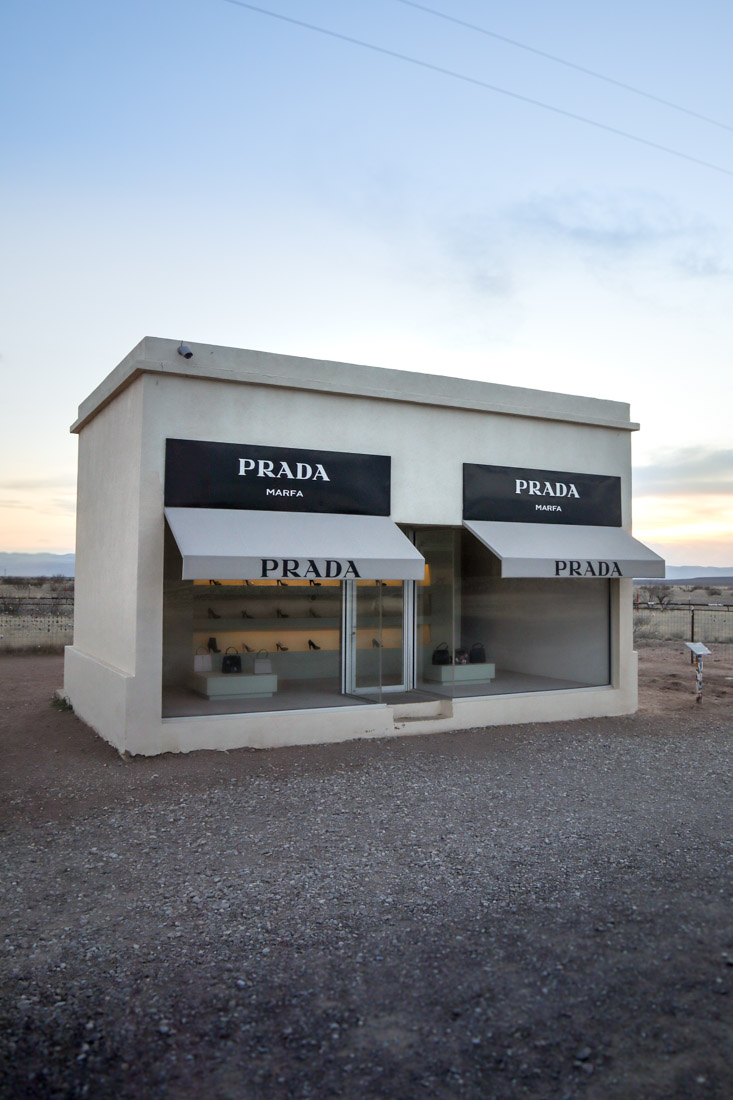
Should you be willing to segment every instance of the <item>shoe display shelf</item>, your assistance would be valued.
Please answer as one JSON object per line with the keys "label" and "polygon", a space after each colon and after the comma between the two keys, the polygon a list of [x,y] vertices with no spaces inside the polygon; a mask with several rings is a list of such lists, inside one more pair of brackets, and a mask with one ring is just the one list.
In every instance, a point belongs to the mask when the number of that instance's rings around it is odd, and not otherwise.
{"label": "shoe display shelf", "polygon": [[206,634],[207,636],[232,633],[254,635],[259,632],[296,631],[313,633],[320,630],[340,629],[341,623],[340,616],[328,617],[276,617],[222,618],[194,618],[193,629],[197,635]]}
{"label": "shoe display shelf", "polygon": [[[249,631],[243,633],[241,625],[237,625],[237,633],[219,630],[216,636],[221,653],[212,653],[213,675],[217,672],[226,679],[253,673],[253,664],[258,651],[265,650],[270,661],[275,678],[290,679],[328,678],[339,675],[339,656],[338,647],[313,650],[307,648],[307,639],[301,649],[290,648],[284,651],[276,651],[271,632],[259,638],[257,632]],[[233,647],[241,657],[243,674],[220,674],[221,662],[227,647]],[[206,647],[207,637],[197,632],[193,647]],[[251,652],[242,651],[243,640],[250,648]]]}
{"label": "shoe display shelf", "polygon": [[[214,637],[220,652],[211,654],[215,670],[220,669],[222,657],[228,647],[233,647],[241,656],[243,673],[251,669],[257,652],[264,649],[272,663],[273,673],[284,679],[328,678],[340,675],[340,617],[318,618],[222,618],[195,618],[193,625],[193,652],[207,648],[209,638]],[[359,623],[356,643],[361,654],[372,653],[376,667],[381,652],[384,664],[401,660],[401,617],[393,616],[391,622],[383,618],[381,622],[383,645],[373,647],[372,638],[379,632],[380,622],[377,616],[370,616]],[[283,651],[276,650],[276,641],[289,647]],[[308,640],[312,640],[319,648],[314,650],[308,647]],[[246,643],[250,652],[243,648]]]}

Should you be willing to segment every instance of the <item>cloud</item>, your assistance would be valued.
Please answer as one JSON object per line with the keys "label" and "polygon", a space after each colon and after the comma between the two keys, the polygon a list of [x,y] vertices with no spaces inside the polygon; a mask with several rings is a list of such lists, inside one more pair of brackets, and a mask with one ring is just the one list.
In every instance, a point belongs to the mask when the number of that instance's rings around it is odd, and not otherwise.
{"label": "cloud", "polygon": [[458,274],[458,282],[467,282],[473,292],[483,297],[487,296],[504,298],[514,293],[513,281],[500,233],[491,219],[476,217],[455,219],[440,232],[442,252],[448,257],[449,265],[448,271],[443,270],[443,277]]}
{"label": "cloud", "polygon": [[546,236],[566,239],[574,243],[600,246],[606,249],[623,250],[677,239],[688,234],[693,227],[686,225],[680,216],[664,205],[658,196],[646,195],[627,196],[610,195],[606,197],[583,192],[552,196],[539,196],[530,201],[515,205],[508,213],[516,227]]}
{"label": "cloud", "polygon": [[733,275],[733,268],[722,260],[722,257],[714,255],[709,251],[702,249],[698,251],[691,249],[676,254],[675,263],[677,268],[685,274],[695,277],[709,278],[726,277]]}
{"label": "cloud", "polygon": [[704,278],[730,277],[733,271],[725,258],[716,227],[699,219],[693,220],[678,211],[660,196],[649,193],[610,193],[606,196],[584,192],[538,197],[515,205],[507,211],[507,220],[517,232],[545,242],[563,242],[585,252],[587,256],[610,258],[663,250],[667,267],[687,277]]}
{"label": "cloud", "polygon": [[635,496],[702,496],[733,495],[733,449],[712,449],[701,447],[691,447],[660,452],[656,462],[645,466],[634,468],[633,482]]}

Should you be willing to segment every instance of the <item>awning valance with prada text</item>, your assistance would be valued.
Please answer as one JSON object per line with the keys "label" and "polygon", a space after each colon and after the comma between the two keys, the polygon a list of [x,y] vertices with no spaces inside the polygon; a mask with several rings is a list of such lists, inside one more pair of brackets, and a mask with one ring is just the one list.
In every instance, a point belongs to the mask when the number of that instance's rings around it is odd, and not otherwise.
{"label": "awning valance with prada text", "polygon": [[665,577],[665,564],[663,559],[620,527],[522,523],[481,520],[464,520],[464,526],[501,560],[501,577],[604,578]]}
{"label": "awning valance with prada text", "polygon": [[285,579],[289,578],[354,580],[359,579],[389,579],[422,580],[426,563],[415,547],[390,518],[382,516],[317,513],[291,513],[250,510],[166,507],[165,516],[183,559],[182,579]]}

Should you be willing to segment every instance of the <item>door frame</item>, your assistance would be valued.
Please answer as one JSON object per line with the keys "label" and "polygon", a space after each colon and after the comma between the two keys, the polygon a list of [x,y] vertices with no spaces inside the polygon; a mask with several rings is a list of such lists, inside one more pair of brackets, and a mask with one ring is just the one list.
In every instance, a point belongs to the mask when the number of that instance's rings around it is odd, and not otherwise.
{"label": "door frame", "polygon": [[[400,684],[384,686],[378,684],[356,687],[357,657],[356,637],[357,633],[357,581],[343,581],[342,619],[341,688],[342,694],[355,696],[404,692],[413,690],[415,681],[415,663],[416,583],[412,581],[402,581],[402,680]],[[381,600],[383,590],[380,583],[379,590]]]}

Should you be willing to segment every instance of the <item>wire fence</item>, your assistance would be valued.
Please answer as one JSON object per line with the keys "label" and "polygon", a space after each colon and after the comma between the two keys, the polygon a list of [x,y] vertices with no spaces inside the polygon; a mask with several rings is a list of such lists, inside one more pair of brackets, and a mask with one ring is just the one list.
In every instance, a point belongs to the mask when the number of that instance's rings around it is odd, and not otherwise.
{"label": "wire fence", "polygon": [[686,642],[702,642],[710,649],[715,659],[733,663],[733,606],[729,605],[668,605],[634,606],[634,643],[675,641]]}

